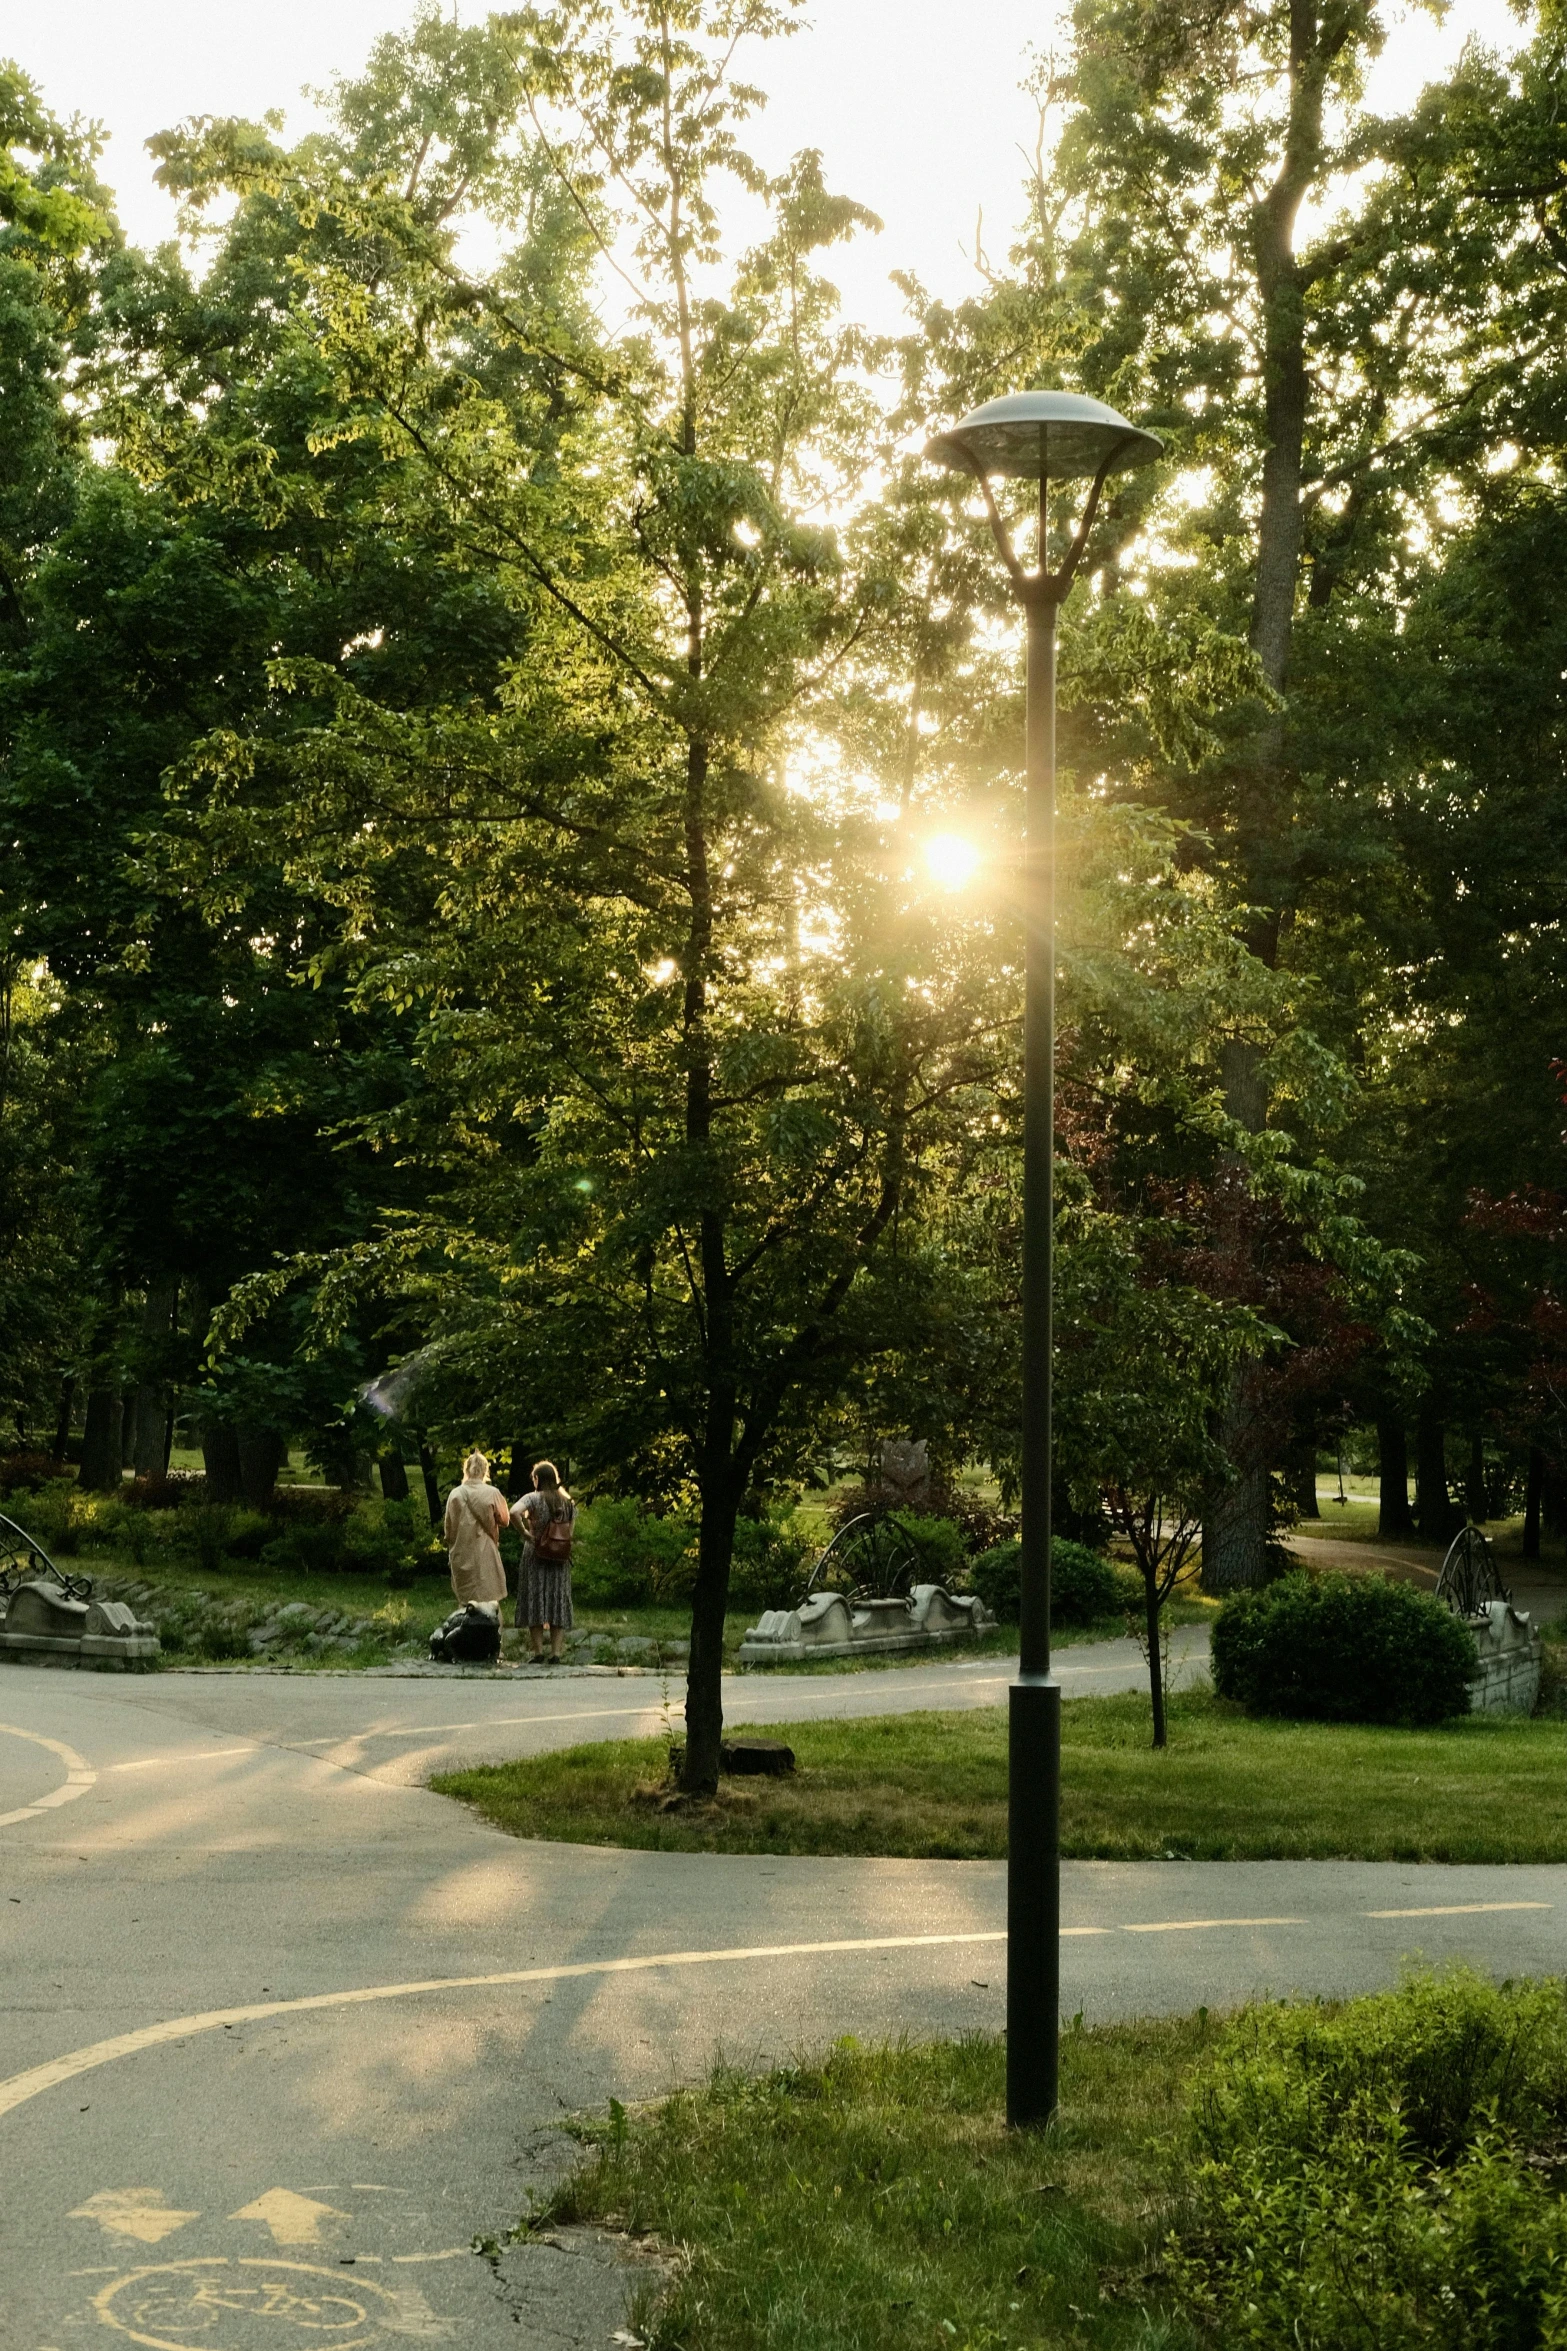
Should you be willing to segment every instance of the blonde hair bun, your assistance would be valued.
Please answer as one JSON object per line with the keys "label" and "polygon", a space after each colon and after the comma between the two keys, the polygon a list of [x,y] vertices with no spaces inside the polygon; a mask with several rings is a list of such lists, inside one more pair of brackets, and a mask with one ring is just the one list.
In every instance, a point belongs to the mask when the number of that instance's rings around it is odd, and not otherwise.
{"label": "blonde hair bun", "polygon": [[476,1449],[466,1459],[462,1468],[465,1480],[484,1482],[488,1479],[490,1467],[489,1460]]}

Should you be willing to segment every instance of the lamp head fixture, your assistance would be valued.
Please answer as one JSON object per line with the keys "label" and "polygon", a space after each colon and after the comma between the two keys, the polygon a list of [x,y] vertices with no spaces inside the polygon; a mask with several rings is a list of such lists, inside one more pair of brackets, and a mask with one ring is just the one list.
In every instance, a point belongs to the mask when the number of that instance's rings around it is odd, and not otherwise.
{"label": "lamp head fixture", "polygon": [[1130,423],[1107,405],[1084,395],[1046,390],[1011,394],[987,402],[928,444],[926,454],[934,461],[975,475],[990,474],[1013,478],[1062,480],[1125,471],[1151,463],[1164,453],[1162,438]]}
{"label": "lamp head fixture", "polygon": [[[1134,425],[1105,404],[1084,395],[1040,390],[1006,395],[984,404],[927,444],[927,458],[970,475],[979,483],[998,549],[1020,600],[1030,607],[1055,607],[1066,597],[1083,557],[1105,481],[1110,474],[1148,465],[1163,454],[1162,438]],[[1036,573],[1026,573],[1018,560],[991,486],[991,475],[1039,481],[1041,559]],[[1093,477],[1084,512],[1065,559],[1053,574],[1046,559],[1045,503],[1051,480]]]}

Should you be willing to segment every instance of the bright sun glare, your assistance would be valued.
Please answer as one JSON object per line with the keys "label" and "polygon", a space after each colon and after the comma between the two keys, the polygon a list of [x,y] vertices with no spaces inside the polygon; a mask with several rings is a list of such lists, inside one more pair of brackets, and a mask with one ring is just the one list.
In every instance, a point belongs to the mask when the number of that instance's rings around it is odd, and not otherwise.
{"label": "bright sun glare", "polygon": [[979,851],[972,843],[957,835],[940,834],[930,838],[925,845],[924,853],[927,866],[932,876],[948,888],[961,888],[971,879],[981,861]]}

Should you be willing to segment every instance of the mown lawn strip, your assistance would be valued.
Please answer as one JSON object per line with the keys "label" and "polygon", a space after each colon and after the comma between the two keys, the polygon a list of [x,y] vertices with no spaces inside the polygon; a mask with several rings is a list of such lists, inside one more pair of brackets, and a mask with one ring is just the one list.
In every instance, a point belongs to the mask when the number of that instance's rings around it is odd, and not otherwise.
{"label": "mown lawn strip", "polygon": [[[1140,1695],[1068,1700],[1063,1710],[1063,1852],[1072,1858],[1349,1859],[1457,1863],[1546,1863],[1567,1860],[1567,1727],[1559,1720],[1475,1716],[1427,1731],[1252,1720],[1202,1691],[1172,1700],[1170,1748],[1150,1750],[1148,1704]],[[788,1740],[800,1766],[788,1780],[726,1780],[714,1805],[689,1804],[671,1794],[668,1739],[588,1745],[515,1762],[443,1774],[430,1783],[517,1836],[664,1850],[981,1859],[1005,1856],[1005,1711],[987,1708],[769,1726],[763,1735]]]}

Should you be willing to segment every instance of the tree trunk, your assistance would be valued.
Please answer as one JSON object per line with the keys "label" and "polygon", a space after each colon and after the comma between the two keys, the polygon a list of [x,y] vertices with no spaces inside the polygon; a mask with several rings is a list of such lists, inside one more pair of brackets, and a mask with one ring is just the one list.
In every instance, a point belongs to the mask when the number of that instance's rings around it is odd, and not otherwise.
{"label": "tree trunk", "polygon": [[685,1793],[711,1796],[717,1790],[723,1722],[722,1701],[723,1638],[741,1482],[731,1462],[719,1474],[704,1481],[687,1682],[685,1756],[679,1784]]}
{"label": "tree trunk", "polygon": [[[1265,443],[1249,638],[1269,687],[1282,694],[1288,674],[1301,559],[1303,455],[1311,385],[1305,355],[1306,289],[1293,245],[1300,208],[1321,165],[1323,99],[1330,62],[1347,35],[1338,29],[1324,35],[1313,0],[1292,0],[1290,16],[1289,111],[1278,175],[1252,214],[1252,253],[1262,318],[1261,366]],[[1241,1466],[1257,1447],[1248,1427],[1247,1373],[1236,1366],[1225,1411],[1224,1441],[1241,1474],[1225,1492],[1203,1532],[1203,1586],[1210,1590],[1234,1589],[1266,1580],[1269,1515],[1267,1474]],[[1286,739],[1283,713],[1266,717],[1256,739],[1252,785],[1238,813],[1239,848],[1253,904],[1267,911],[1247,942],[1270,968],[1277,956],[1283,894],[1279,889]],[[1266,1122],[1266,1089],[1256,1045],[1232,1039],[1222,1047],[1221,1067],[1227,1111],[1248,1130],[1260,1133]]]}
{"label": "tree trunk", "polygon": [[276,1480],[284,1450],[280,1436],[271,1428],[255,1422],[240,1422],[235,1425],[241,1494],[248,1507],[269,1512],[275,1499]]}
{"label": "tree trunk", "polygon": [[1205,1515],[1202,1540],[1201,1584],[1204,1592],[1219,1593],[1258,1586],[1267,1581],[1268,1472],[1265,1467],[1245,1470],[1216,1498]]}
{"label": "tree trunk", "polygon": [[1167,1744],[1165,1705],[1160,1648],[1160,1604],[1154,1576],[1144,1569],[1145,1617],[1148,1646],[1152,1719],[1152,1745],[1154,1749],[1164,1749]]}
{"label": "tree trunk", "polygon": [[99,1385],[90,1390],[87,1405],[79,1480],[80,1487],[89,1491],[113,1493],[121,1486],[123,1431],[123,1396],[119,1388]]}
{"label": "tree trunk", "polygon": [[1379,1466],[1379,1511],[1378,1534],[1385,1539],[1408,1539],[1415,1530],[1408,1497],[1408,1455],[1406,1431],[1402,1419],[1390,1417],[1378,1420]]}
{"label": "tree trunk", "polygon": [[1541,1515],[1544,1528],[1557,1537],[1567,1536],[1567,1478],[1556,1464],[1547,1464],[1542,1479]]}
{"label": "tree trunk", "polygon": [[379,1472],[383,1499],[400,1501],[409,1498],[409,1484],[403,1459],[399,1448],[392,1446],[383,1449],[379,1457]]}
{"label": "tree trunk", "polygon": [[516,1501],[531,1489],[530,1445],[524,1436],[516,1436],[510,1450],[510,1461],[505,1491],[508,1501]]}
{"label": "tree trunk", "polygon": [[1423,1401],[1417,1424],[1417,1519],[1420,1538],[1429,1542],[1445,1542],[1452,1531],[1453,1511],[1448,1490],[1445,1451],[1445,1427],[1432,1405]]}
{"label": "tree trunk", "polygon": [[134,1469],[137,1398],[137,1390],[128,1387],[122,1394],[121,1425],[121,1470]]}
{"label": "tree trunk", "polygon": [[[1202,1583],[1205,1590],[1222,1591],[1258,1585],[1266,1581],[1269,1517],[1268,1470],[1258,1459],[1260,1433],[1257,1429],[1252,1367],[1241,1362],[1232,1370],[1221,1416],[1220,1443],[1238,1473],[1205,1514],[1202,1547]],[[1257,1047],[1231,1039],[1222,1046],[1220,1064],[1227,1112],[1252,1133],[1261,1131],[1266,1122],[1266,1094]],[[1232,1183],[1249,1184],[1244,1163],[1228,1154],[1224,1164]]]}
{"label": "tree trunk", "polygon": [[142,1315],[141,1344],[141,1374],[135,1394],[135,1417],[131,1445],[134,1470],[138,1478],[161,1479],[166,1466],[165,1438],[169,1400],[166,1357],[177,1306],[177,1285],[171,1280],[162,1280],[148,1287]]}
{"label": "tree trunk", "polygon": [[443,1523],[444,1509],[438,1483],[436,1458],[433,1449],[426,1439],[419,1442],[419,1459],[431,1527],[438,1527]]}
{"label": "tree trunk", "polygon": [[216,1505],[231,1505],[239,1501],[242,1489],[239,1451],[236,1431],[232,1423],[213,1420],[204,1424],[202,1432],[206,1501]]}
{"label": "tree trunk", "polygon": [[1477,1433],[1471,1435],[1468,1470],[1466,1481],[1466,1511],[1471,1522],[1478,1526],[1484,1524],[1488,1515],[1483,1438]]}
{"label": "tree trunk", "polygon": [[1317,1494],[1316,1450],[1314,1444],[1304,1449],[1289,1473],[1291,1498],[1302,1518],[1319,1521],[1321,1514]]}
{"label": "tree trunk", "polygon": [[1528,1458],[1522,1552],[1524,1558],[1537,1560],[1540,1556],[1541,1511],[1544,1463],[1542,1451],[1538,1446],[1531,1446]]}
{"label": "tree trunk", "polygon": [[51,1456],[55,1462],[63,1464],[68,1460],[72,1413],[77,1378],[73,1372],[62,1377],[59,1397],[57,1418]]}
{"label": "tree trunk", "polygon": [[346,1494],[362,1496],[371,1493],[372,1457],[366,1450],[350,1447],[339,1451],[332,1466],[331,1482]]}

